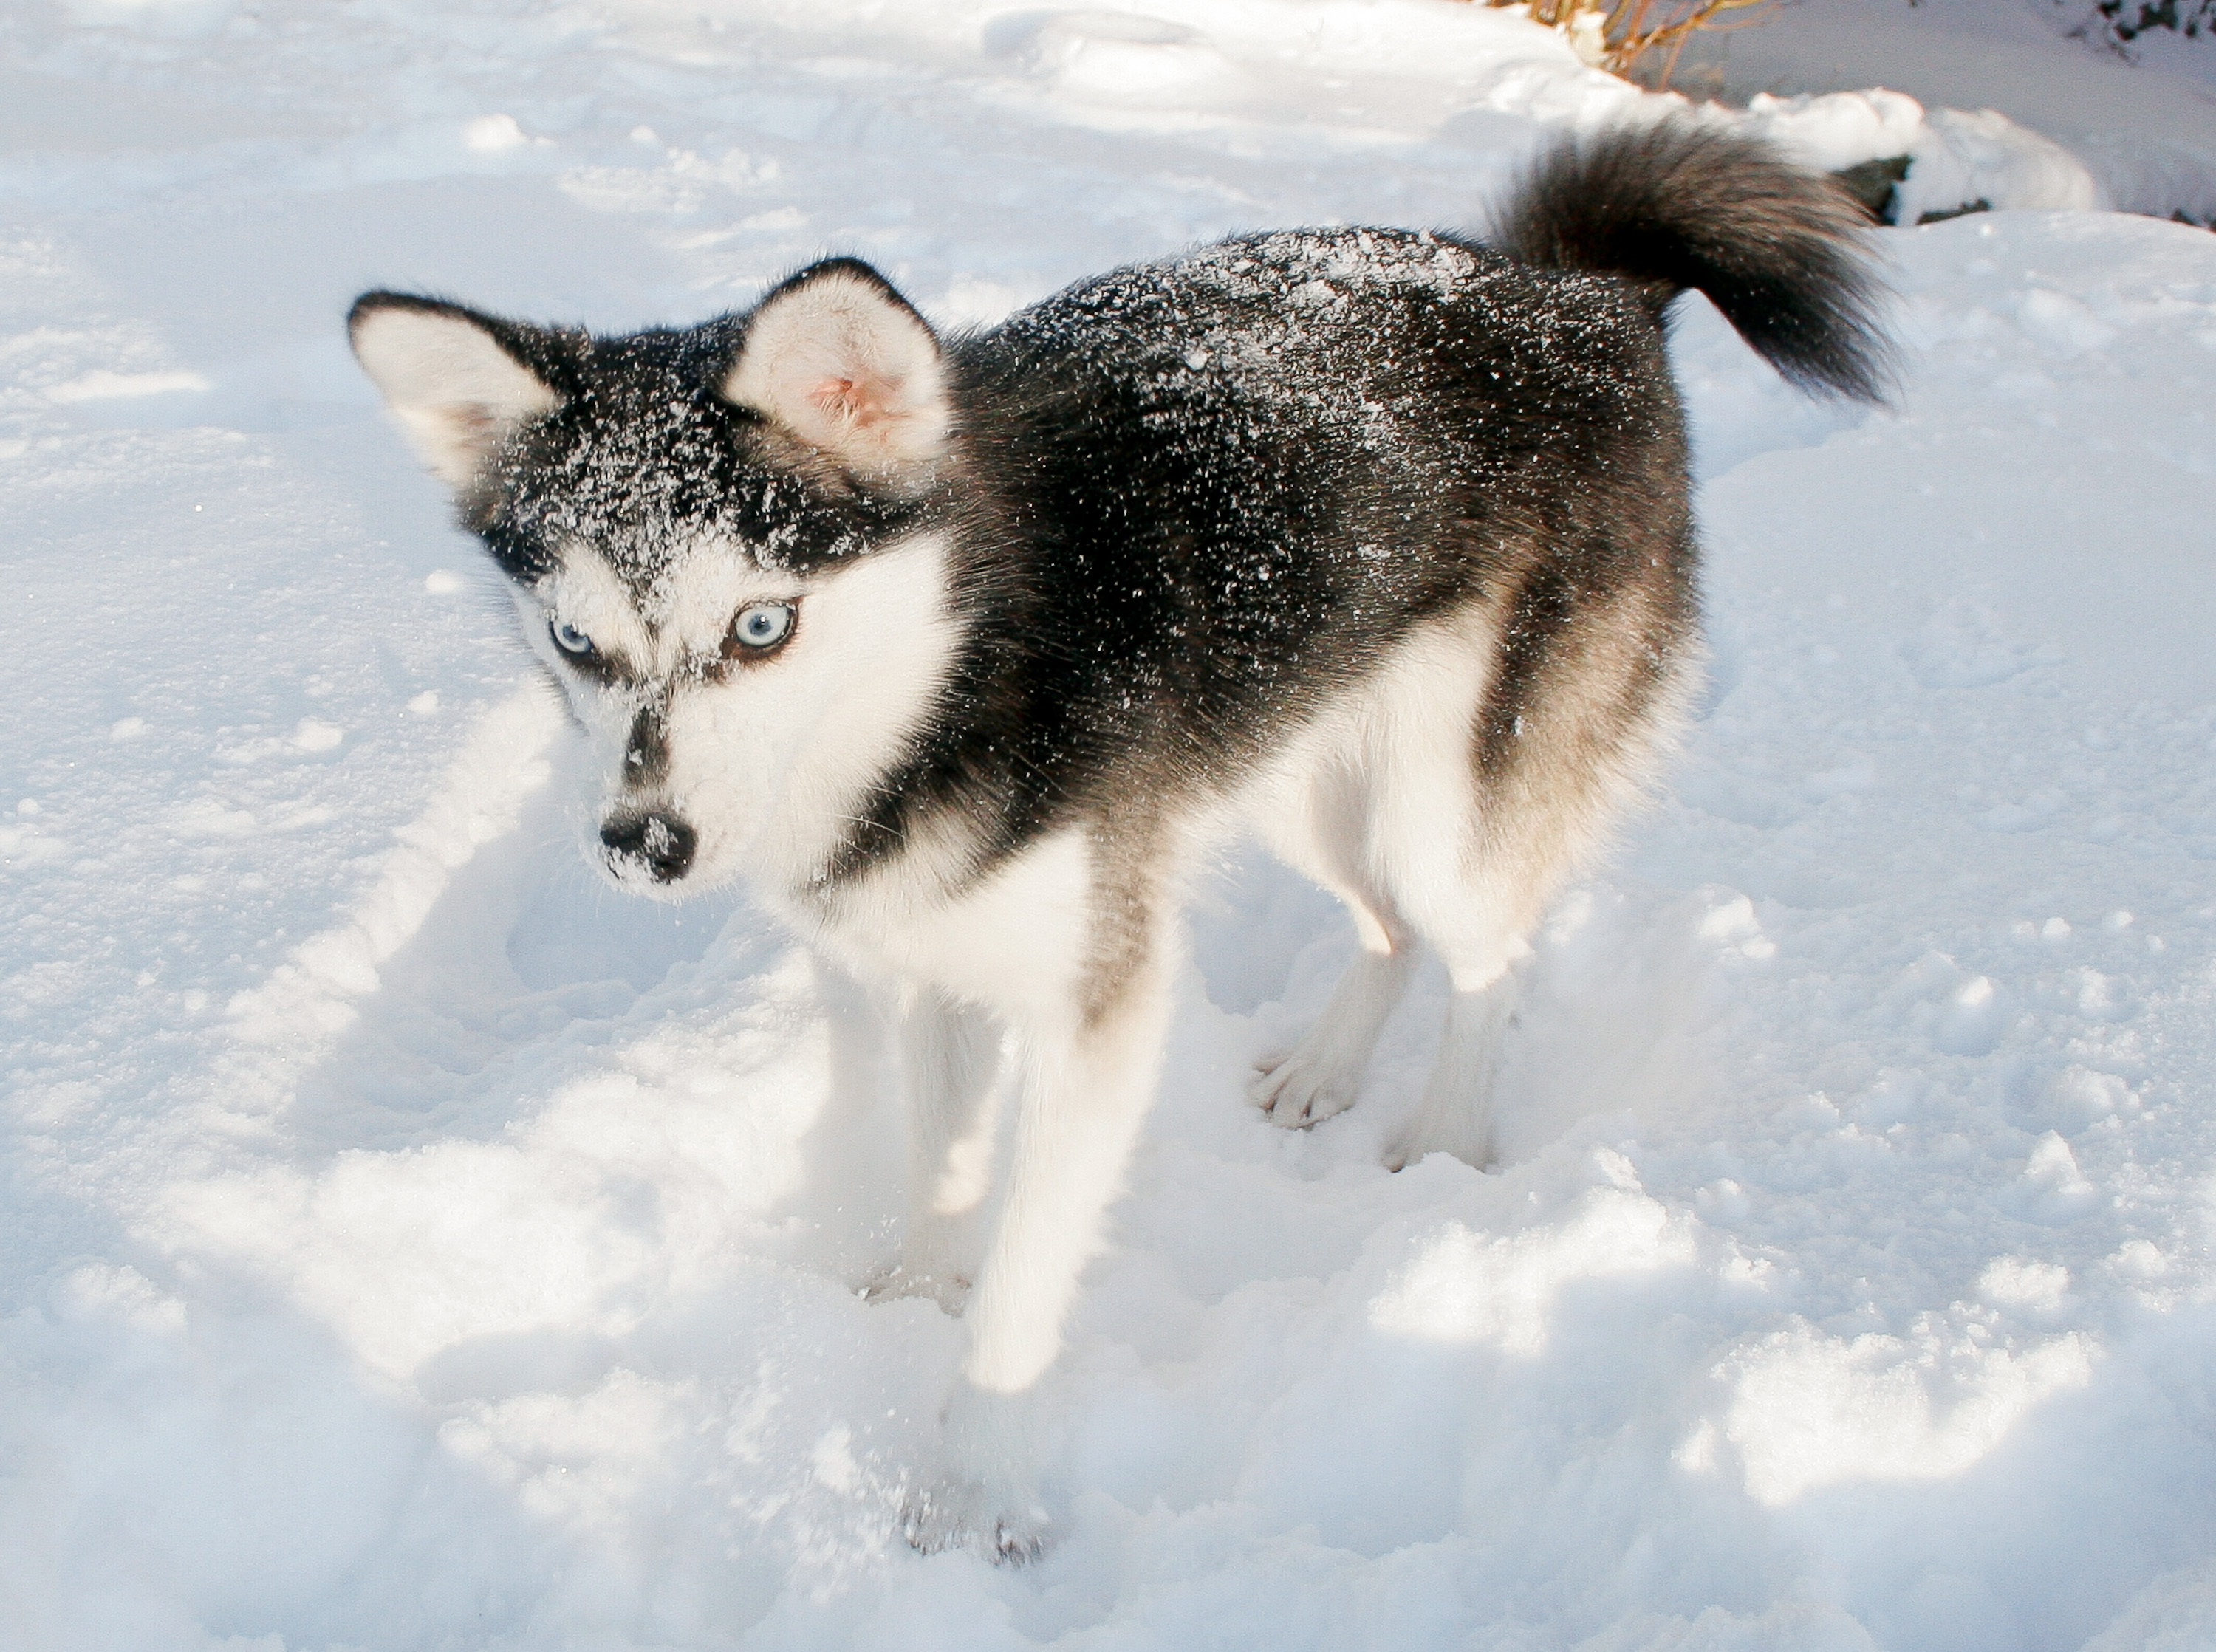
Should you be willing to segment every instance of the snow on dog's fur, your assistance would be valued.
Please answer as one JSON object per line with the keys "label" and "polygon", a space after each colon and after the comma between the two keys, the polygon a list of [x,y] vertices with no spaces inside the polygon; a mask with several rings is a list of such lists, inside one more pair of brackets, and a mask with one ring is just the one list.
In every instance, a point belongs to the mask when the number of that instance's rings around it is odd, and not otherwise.
{"label": "snow on dog's fur", "polygon": [[[510,581],[525,632],[589,734],[604,783],[599,856],[619,883],[669,897],[740,877],[818,947],[904,993],[912,1203],[894,1288],[968,1306],[971,1347],[947,1416],[950,1471],[912,1511],[920,1545],[971,1538],[1019,1558],[1043,1539],[1023,1400],[1055,1360],[1066,1313],[1156,1082],[1185,873],[1206,843],[1244,820],[1351,908],[1362,953],[1314,1029],[1260,1069],[1252,1096],[1277,1125],[1303,1127],[1348,1106],[1419,940],[1443,955],[1453,990],[1437,1067],[1392,1165],[1437,1151],[1488,1161],[1490,1076],[1526,937],[1554,891],[1593,852],[1671,739],[1697,664],[1697,614],[1682,415],[1664,356],[1665,312],[1680,290],[1700,287],[1782,372],[1816,390],[1872,397],[1880,366],[1851,204],[1746,139],[1668,124],[1568,144],[1541,162],[1501,216],[1498,243],[1374,228],[1257,234],[1084,282],[979,335],[943,341],[878,273],[846,258],[805,268],[743,314],[616,339],[525,326],[426,298],[371,292],[351,316],[356,353]],[[1023,1066],[1018,1143],[989,1249],[975,1253],[976,1146],[1004,1041]]]}

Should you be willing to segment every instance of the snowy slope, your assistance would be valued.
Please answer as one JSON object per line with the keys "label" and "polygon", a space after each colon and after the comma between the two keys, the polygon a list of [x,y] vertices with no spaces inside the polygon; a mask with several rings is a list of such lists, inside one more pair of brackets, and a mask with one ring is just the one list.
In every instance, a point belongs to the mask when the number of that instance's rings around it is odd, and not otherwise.
{"label": "snowy slope", "polygon": [[2004,206],[2101,204],[2166,218],[2182,211],[2205,225],[2216,215],[2216,40],[2152,28],[2134,43],[2133,59],[2062,38],[2091,8],[2073,0],[1786,0],[1762,25],[1696,35],[1677,64],[1675,84],[1692,93],[1744,101],[1767,95],[1804,98],[1881,87],[1926,106],[1941,130],[1893,145],[1892,154],[1919,150],[1912,207],[1902,221],[1981,197]]}
{"label": "snowy slope", "polygon": [[0,1032],[8,1111],[0,1268],[0,1647],[30,1649],[1089,1648],[2176,1649],[2216,1644],[2216,655],[2204,642],[2216,592],[2216,236],[2103,212],[2002,212],[1888,234],[1905,365],[1898,410],[1863,417],[1800,403],[1695,303],[1677,341],[1704,473],[1714,681],[1685,759],[1616,863],[1554,914],[1504,1082],[1504,1170],[1376,1164],[1420,1081],[1437,982],[1395,1023],[1364,1104],[1302,1137],[1266,1127],[1239,1099],[1246,1061],[1317,1009],[1351,941],[1327,900],[1238,853],[1204,893],[1165,1091],[1054,1388],[1056,1551],[1026,1572],[908,1552],[891,1520],[902,1477],[924,1473],[960,1327],[920,1301],[865,1305],[851,1287],[894,1244],[898,1133],[868,1006],[737,903],[649,908],[599,887],[575,855],[559,716],[530,686],[491,579],[370,403],[336,325],[355,291],[391,283],[607,328],[698,317],[825,249],[874,258],[943,321],[987,320],[1080,273],[1246,226],[1331,219],[1463,223],[1542,127],[1603,119],[1629,95],[1514,16],[1409,0],[1194,0],[1160,16],[915,4],[78,0],[0,15],[0,550],[15,623],[0,747]]}

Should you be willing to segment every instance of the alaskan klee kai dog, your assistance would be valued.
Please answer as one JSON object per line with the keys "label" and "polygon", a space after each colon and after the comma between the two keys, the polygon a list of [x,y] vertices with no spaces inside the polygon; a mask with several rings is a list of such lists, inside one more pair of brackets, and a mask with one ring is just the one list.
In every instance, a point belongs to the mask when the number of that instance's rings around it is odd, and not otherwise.
{"label": "alaskan klee kai dog", "polygon": [[[1844,193],[1751,141],[1685,122],[1617,131],[1557,147],[1527,175],[1490,239],[1358,228],[1259,234],[1085,281],[979,335],[945,339],[873,268],[839,257],[803,268],[744,313],[613,339],[520,324],[422,296],[370,292],[350,316],[358,357],[507,579],[526,636],[588,733],[603,794],[590,851],[619,885],[668,898],[738,879],[824,953],[902,994],[913,1188],[902,1254],[881,1288],[967,1305],[970,1348],[945,1416],[947,1469],[911,1506],[910,1538],[1024,1558],[1043,1538],[1025,1398],[1056,1359],[1064,1319],[1157,1082],[1187,873],[1208,843],[1246,823],[1351,910],[1361,952],[1314,1029],[1260,1067],[1251,1096],[1274,1125],[1303,1127],[1348,1107],[1420,940],[1444,957],[1452,993],[1435,1072],[1388,1164],[1440,1151],[1487,1164],[1490,1075],[1529,932],[1652,773],[1685,710],[1700,655],[1684,429],[1664,349],[1671,299],[1696,287],[1785,375],[1813,390],[1874,400],[1884,365],[1856,211]],[[990,1247],[972,1253],[978,1137],[1004,1044],[1021,1067],[1018,1135]]]}

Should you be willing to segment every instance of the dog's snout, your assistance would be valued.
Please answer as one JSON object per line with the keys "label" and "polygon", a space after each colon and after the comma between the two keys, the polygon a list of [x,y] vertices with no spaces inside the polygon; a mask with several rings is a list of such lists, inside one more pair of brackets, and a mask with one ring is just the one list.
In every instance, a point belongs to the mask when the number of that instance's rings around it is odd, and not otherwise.
{"label": "dog's snout", "polygon": [[632,860],[643,866],[657,881],[670,882],[684,875],[690,866],[697,844],[697,834],[691,827],[672,814],[659,812],[618,817],[606,822],[600,836],[614,861]]}

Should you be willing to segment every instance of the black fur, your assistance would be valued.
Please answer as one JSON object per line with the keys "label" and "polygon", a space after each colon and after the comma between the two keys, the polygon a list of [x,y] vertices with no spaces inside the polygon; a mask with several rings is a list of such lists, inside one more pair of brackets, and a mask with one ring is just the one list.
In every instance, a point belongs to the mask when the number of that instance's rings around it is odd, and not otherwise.
{"label": "black fur", "polygon": [[1502,248],[1527,262],[1554,268],[1608,272],[1650,284],[1657,309],[1689,287],[1703,292],[1749,343],[1801,388],[1875,402],[1884,396],[1887,366],[1874,322],[1874,274],[1854,231],[1868,218],[1847,187],[1791,166],[1770,145],[1727,130],[1675,121],[1616,131],[1552,149],[1530,170],[1496,230]]}
{"label": "black fur", "polygon": [[[1653,641],[1658,660],[1693,622],[1682,427],[1657,328],[1637,296],[1616,281],[1534,271],[1470,243],[1401,231],[1345,230],[1259,236],[1085,282],[954,351],[964,463],[983,516],[965,539],[970,640],[949,710],[902,771],[889,775],[850,866],[901,840],[914,814],[937,802],[997,824],[986,860],[1074,818],[1112,816],[1186,788],[1231,785],[1338,689],[1368,672],[1413,623],[1504,583],[1534,583],[1535,602],[1513,622],[1535,657],[1563,616],[1626,577],[1663,583],[1671,622]],[[1503,726],[1511,726],[1525,677],[1503,677]]]}

